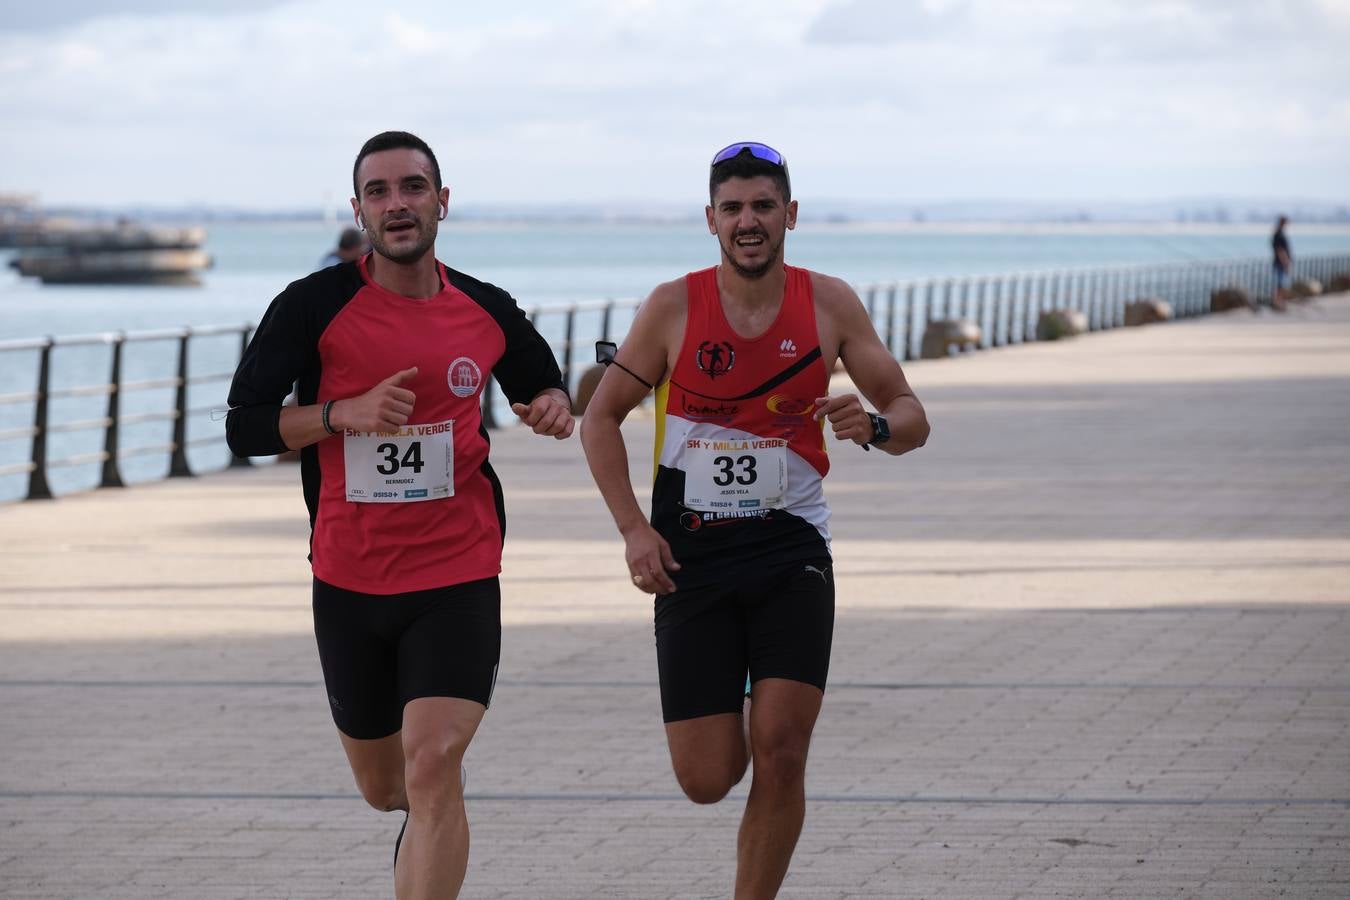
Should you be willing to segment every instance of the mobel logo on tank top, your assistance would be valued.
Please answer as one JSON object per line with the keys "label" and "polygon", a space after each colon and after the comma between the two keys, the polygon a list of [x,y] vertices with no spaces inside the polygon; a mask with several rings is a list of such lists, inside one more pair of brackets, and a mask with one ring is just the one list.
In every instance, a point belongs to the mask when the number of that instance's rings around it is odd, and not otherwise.
{"label": "mobel logo on tank top", "polygon": [[798,350],[795,342],[790,339],[784,339],[781,343],[779,357],[795,359],[798,355]]}

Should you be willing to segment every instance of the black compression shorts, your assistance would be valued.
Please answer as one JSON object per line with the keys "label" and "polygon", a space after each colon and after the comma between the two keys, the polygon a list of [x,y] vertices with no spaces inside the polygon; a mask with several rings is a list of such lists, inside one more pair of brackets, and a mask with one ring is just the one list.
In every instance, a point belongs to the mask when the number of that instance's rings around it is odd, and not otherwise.
{"label": "black compression shorts", "polygon": [[489,705],[495,682],[501,647],[500,588],[496,577],[441,588],[394,595],[373,595],[345,590],[315,579],[313,589],[313,611],[318,648],[333,719],[343,733],[355,739],[379,739],[401,730],[403,709],[409,700],[425,697],[456,697]]}
{"label": "black compression shorts", "polygon": [[716,585],[660,596],[655,600],[655,629],[664,722],[670,722],[723,713],[740,713],[743,707],[745,679],[783,678],[810,684],[824,690],[828,672],[834,616],[834,589],[832,562],[827,558],[782,564],[732,585]]}

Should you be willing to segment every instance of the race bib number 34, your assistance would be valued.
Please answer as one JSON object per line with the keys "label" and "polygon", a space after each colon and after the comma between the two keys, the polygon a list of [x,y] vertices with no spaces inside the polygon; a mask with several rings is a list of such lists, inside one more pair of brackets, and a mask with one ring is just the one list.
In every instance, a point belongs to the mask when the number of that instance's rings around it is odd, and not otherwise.
{"label": "race bib number 34", "polygon": [[453,440],[453,419],[440,423],[407,425],[395,432],[367,432],[346,430],[343,441],[346,484],[346,498],[349,502],[388,503],[413,502],[446,498],[454,495]]}
{"label": "race bib number 34", "polygon": [[696,511],[733,513],[782,507],[786,481],[786,440],[749,438],[745,439],[690,439],[684,455],[687,460],[684,505]]}

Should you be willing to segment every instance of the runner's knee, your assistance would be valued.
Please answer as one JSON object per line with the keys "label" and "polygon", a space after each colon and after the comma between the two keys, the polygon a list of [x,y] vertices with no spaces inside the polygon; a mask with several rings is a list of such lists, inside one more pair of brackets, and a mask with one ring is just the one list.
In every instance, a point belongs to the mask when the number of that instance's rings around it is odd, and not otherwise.
{"label": "runner's knee", "polygon": [[710,765],[705,761],[675,764],[674,770],[681,789],[690,800],[699,804],[713,804],[723,799],[727,794],[743,777],[746,767],[745,760],[724,762]]}
{"label": "runner's knee", "polygon": [[380,770],[354,771],[357,786],[363,798],[370,806],[379,811],[386,812],[406,808],[407,800],[401,771],[389,772]]}
{"label": "runner's knee", "polygon": [[807,756],[807,742],[794,739],[781,739],[756,742],[753,748],[754,760],[754,773],[757,781],[770,786],[789,787],[800,784],[804,781]]}
{"label": "runner's knee", "polygon": [[432,807],[448,802],[460,792],[459,771],[467,745],[467,740],[461,740],[453,736],[444,736],[431,739],[421,740],[406,748],[405,778],[409,803],[423,808]]}

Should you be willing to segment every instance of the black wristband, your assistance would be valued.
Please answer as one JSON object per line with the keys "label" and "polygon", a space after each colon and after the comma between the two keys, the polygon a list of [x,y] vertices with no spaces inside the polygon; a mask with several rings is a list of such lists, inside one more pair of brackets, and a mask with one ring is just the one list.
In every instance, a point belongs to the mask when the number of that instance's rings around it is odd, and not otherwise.
{"label": "black wristband", "polygon": [[334,435],[336,431],[331,424],[330,417],[331,410],[336,401],[330,400],[325,402],[322,408],[322,424],[324,428],[329,435]]}

